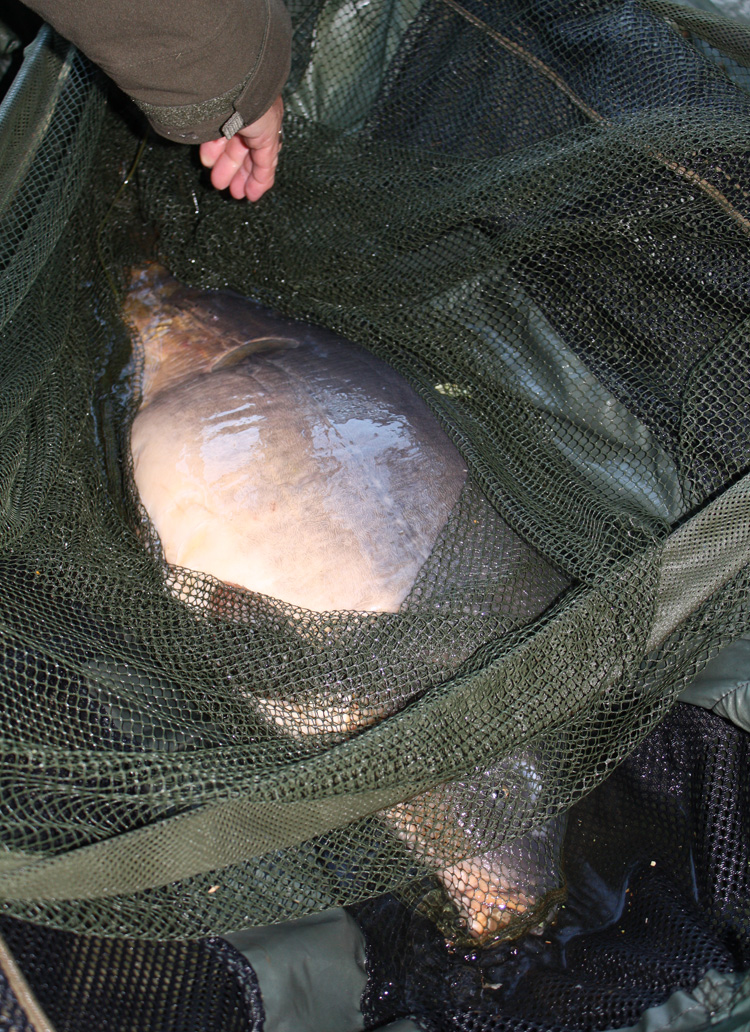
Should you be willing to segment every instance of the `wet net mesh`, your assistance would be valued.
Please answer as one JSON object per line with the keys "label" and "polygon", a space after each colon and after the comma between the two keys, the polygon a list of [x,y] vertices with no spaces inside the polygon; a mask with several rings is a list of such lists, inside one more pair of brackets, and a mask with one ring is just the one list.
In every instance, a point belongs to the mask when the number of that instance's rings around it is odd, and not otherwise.
{"label": "wet net mesh", "polygon": [[[556,921],[543,935],[475,951],[452,950],[430,922],[410,911],[392,894],[353,908],[368,940],[368,983],[363,1004],[369,1028],[413,1013],[425,1032],[459,1029],[471,1032],[549,1032],[560,1029],[624,1029],[635,1024],[646,1009],[662,1003],[674,990],[697,984],[709,970],[726,974],[748,971],[750,942],[747,913],[750,801],[746,787],[747,735],[712,715],[680,704],[606,782],[571,809],[564,854],[569,896]],[[708,1000],[709,1011],[721,1007],[721,999]]]}
{"label": "wet net mesh", "polygon": [[[684,684],[721,645],[748,631],[750,523],[747,312],[750,256],[748,34],[728,21],[660,2],[295,2],[293,64],[277,186],[252,209],[214,193],[190,150],[148,138],[104,102],[101,85],[81,57],[48,34],[39,38],[35,63],[3,106],[0,238],[3,367],[0,399],[0,669],[3,677],[0,896],[6,915],[70,932],[159,940],[205,936],[397,892],[429,913],[456,942],[467,930],[456,900],[481,895],[488,870],[504,885],[503,915],[492,933],[513,935],[546,921],[564,896],[559,850],[567,811],[612,772],[667,714]],[[121,305],[130,267],[156,255],[187,285],[235,290],[288,316],[325,326],[371,350],[401,373],[434,411],[469,467],[467,485],[398,613],[311,613],[225,585],[188,571],[166,571],[134,490],[127,438],[140,391]],[[273,699],[282,715],[306,706],[316,722],[305,734],[265,716],[257,701]],[[353,699],[378,717],[344,731],[337,713]]]}
{"label": "wet net mesh", "polygon": [[[365,1029],[377,1029],[409,1016],[426,1032],[580,1032],[629,1027],[678,989],[700,985],[707,1011],[717,1011],[750,989],[746,972],[750,965],[750,932],[747,913],[750,836],[750,797],[746,780],[748,735],[712,714],[680,703],[610,777],[571,809],[563,854],[568,898],[545,933],[477,949],[455,948],[426,917],[406,906],[403,898],[391,893],[350,908],[366,939],[367,982],[362,1003]],[[154,1032],[263,1032],[265,1013],[255,973],[242,955],[222,939],[159,943],[79,935],[3,918],[0,931],[55,1032]],[[11,987],[0,984],[0,1027],[27,1030]]]}

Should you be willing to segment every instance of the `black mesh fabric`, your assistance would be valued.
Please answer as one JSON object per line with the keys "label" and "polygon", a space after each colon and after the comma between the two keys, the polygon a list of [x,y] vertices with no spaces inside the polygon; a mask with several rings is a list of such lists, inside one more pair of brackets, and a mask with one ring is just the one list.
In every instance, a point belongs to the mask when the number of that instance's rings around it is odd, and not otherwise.
{"label": "black mesh fabric", "polygon": [[[426,1032],[588,1032],[629,1026],[680,988],[692,989],[708,971],[745,972],[750,966],[750,797],[746,776],[750,737],[727,721],[682,703],[606,781],[571,810],[563,852],[569,898],[545,932],[499,947],[465,953],[447,944],[434,925],[391,894],[350,908],[366,936],[368,981],[362,1005],[368,1030],[409,1015]],[[5,918],[2,935],[57,1032],[263,1032],[262,989],[247,961],[222,939],[162,944],[77,936]],[[11,1014],[13,995],[6,989],[6,1013]]]}
{"label": "black mesh fabric", "polygon": [[[1,171],[2,377],[0,384],[0,844],[0,901],[16,953],[37,941],[25,965],[46,1005],[44,943],[13,920],[37,922],[78,965],[126,979],[136,956],[206,1001],[215,947],[122,946],[122,942],[191,940],[367,900],[359,915],[371,939],[370,1022],[414,1011],[426,1029],[615,1026],[712,966],[722,972],[747,964],[747,885],[738,883],[747,834],[740,736],[698,714],[675,713],[630,760],[702,663],[749,628],[750,526],[747,317],[750,250],[750,101],[741,64],[724,67],[669,13],[629,0],[508,2],[292,0],[295,46],[278,183],[254,208],[213,192],[191,151],[139,136],[103,98],[88,64],[47,33],[51,88],[14,120],[12,163]],[[131,268],[155,256],[195,289],[230,288],[282,313],[344,335],[395,368],[425,401],[467,464],[467,485],[398,613],[313,612],[167,564],[135,491],[128,439],[142,384],[122,306]],[[497,862],[523,924],[549,919],[564,889],[555,833],[568,813],[568,903],[548,932],[465,959],[449,869]],[[420,894],[442,931],[399,908]],[[339,707],[354,697],[370,721],[347,727]],[[317,723],[308,734],[294,727],[295,706],[307,704]],[[626,834],[599,856],[620,812]],[[644,964],[646,924],[660,945]],[[86,989],[94,1013],[110,1005]],[[84,1001],[59,1017],[74,1024]],[[150,1022],[148,994],[134,1002]]]}
{"label": "black mesh fabric", "polygon": [[4,976],[0,976],[0,1028],[5,1032],[36,1032],[23,1008],[13,992],[8,982]]}
{"label": "black mesh fabric", "polygon": [[648,738],[602,785],[571,809],[563,855],[569,898],[545,933],[499,948],[465,953],[451,949],[431,924],[408,910],[394,895],[352,908],[369,942],[369,979],[364,1006],[370,1028],[412,1014],[426,1032],[590,1032],[633,1025],[647,1008],[663,1003],[676,989],[694,987],[707,971],[744,972],[750,965],[750,794],[747,777],[750,741],[747,734],[712,714],[681,703]]}
{"label": "black mesh fabric", "polygon": [[10,919],[2,919],[2,933],[33,994],[57,1032],[263,1032],[264,1012],[259,986],[252,968],[230,944],[218,938],[189,943],[181,942],[161,943],[100,939],[51,930]]}

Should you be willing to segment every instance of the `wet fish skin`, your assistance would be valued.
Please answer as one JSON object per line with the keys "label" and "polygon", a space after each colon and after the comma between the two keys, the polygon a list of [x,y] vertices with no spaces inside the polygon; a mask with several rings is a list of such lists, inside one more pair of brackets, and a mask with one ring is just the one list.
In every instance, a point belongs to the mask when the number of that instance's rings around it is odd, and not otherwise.
{"label": "wet fish skin", "polygon": [[328,332],[276,317],[241,299],[168,286],[161,300],[161,275],[152,271],[150,279],[140,274],[126,313],[138,330],[145,364],[142,403],[130,434],[136,487],[162,542],[167,561],[309,610],[396,611],[407,595],[461,491],[467,474],[464,462],[430,410],[401,376],[367,351]]}
{"label": "wet fish skin", "polygon": [[[213,575],[222,581],[316,612],[335,610],[396,612],[407,595],[465,485],[466,465],[432,413],[401,376],[364,350],[330,333],[276,316],[234,295],[202,292],[182,287],[157,265],[135,273],[124,313],[137,333],[142,361],[141,406],[130,431],[135,484],[162,542],[166,562]],[[474,939],[489,942],[514,916],[535,908],[535,873],[520,871],[509,856],[467,836],[450,784],[383,812],[385,825],[436,870]],[[343,701],[249,697],[267,719],[292,737],[360,732],[391,712],[356,695]]]}

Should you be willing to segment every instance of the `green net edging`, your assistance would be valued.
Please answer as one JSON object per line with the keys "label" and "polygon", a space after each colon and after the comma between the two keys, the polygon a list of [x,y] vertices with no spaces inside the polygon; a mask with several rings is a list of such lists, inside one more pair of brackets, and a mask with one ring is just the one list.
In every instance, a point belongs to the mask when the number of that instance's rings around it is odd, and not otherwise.
{"label": "green net edging", "polygon": [[4,326],[40,272],[55,247],[83,188],[96,146],[104,109],[104,96],[91,66],[70,44],[60,38],[46,25],[27,49],[21,68],[0,107],[0,326]]}
{"label": "green net edging", "polygon": [[[126,895],[215,870],[296,845],[374,813],[402,799],[406,783],[419,792],[434,786],[435,770],[441,781],[485,762],[487,744],[476,741],[475,728],[455,719],[456,701],[490,712],[508,753],[526,744],[525,729],[540,722],[540,712],[548,718],[536,733],[572,733],[577,715],[571,707],[560,713],[544,659],[551,654],[580,686],[579,705],[590,722],[593,701],[609,693],[618,681],[630,682],[637,657],[653,650],[736,576],[750,561],[750,478],[745,478],[672,535],[659,551],[655,614],[648,642],[636,642],[634,658],[623,657],[617,632],[621,613],[608,604],[612,596],[606,589],[587,592],[578,605],[567,603],[551,621],[508,655],[422,699],[405,712],[337,748],[341,772],[331,795],[330,756],[326,754],[265,778],[261,784],[241,786],[242,795],[58,857],[29,864],[6,857],[0,892],[7,900],[64,901]],[[653,579],[639,575],[633,588],[632,605],[646,604],[654,598]],[[444,764],[446,736],[462,760],[453,771]],[[696,549],[696,542],[706,541],[715,526],[720,530],[718,545],[708,553]],[[621,578],[615,587],[620,606],[627,610]],[[512,687],[521,680],[528,687],[521,700]],[[411,739],[421,742],[418,757],[406,747]],[[729,539],[720,532],[727,522],[737,530]],[[610,654],[603,654],[601,638],[615,643]],[[387,770],[378,760],[385,754],[393,758]],[[87,775],[96,766],[81,756]],[[609,630],[603,616],[610,609]]]}
{"label": "green net edging", "polygon": [[[746,630],[750,515],[746,472],[750,459],[742,386],[750,380],[746,344],[750,101],[665,21],[633,4],[587,4],[570,23],[555,2],[463,8],[437,0],[419,5],[376,4],[383,60],[363,82],[364,30],[346,3],[292,4],[297,28],[284,156],[275,190],[253,210],[211,193],[189,152],[153,141],[131,187],[111,205],[138,143],[110,112],[89,174],[64,175],[72,194],[53,253],[27,274],[3,333],[0,600],[3,679],[1,895],[7,912],[72,930],[151,938],[188,937],[279,920],[383,892],[417,878],[429,869],[388,832],[379,811],[444,783],[499,765],[505,784],[534,802],[501,813],[495,840],[512,842],[566,809],[607,775],[665,713],[688,677],[722,644]],[[308,616],[299,634],[287,609],[246,592],[233,596],[235,619],[200,614],[168,593],[158,552],[145,549],[126,454],[133,400],[118,290],[153,226],[161,253],[185,282],[231,287],[301,319],[322,323],[367,346],[402,371],[431,405],[467,460],[472,481],[410,604],[394,616]],[[252,704],[252,691],[323,690],[332,683],[364,685],[405,707],[355,737],[293,741],[263,724]],[[85,169],[99,108],[97,89],[75,86],[77,146],[74,168]],[[596,42],[612,47],[609,93],[597,86]],[[559,585],[540,613],[521,604],[544,581]],[[210,595],[212,582],[184,574],[196,597]],[[38,198],[31,192],[24,234],[35,232]],[[500,569],[504,595],[478,594]],[[633,72],[632,48],[657,62]],[[503,541],[513,541],[512,563],[499,567]],[[320,95],[335,68],[335,96]],[[482,97],[472,87],[483,68]]]}

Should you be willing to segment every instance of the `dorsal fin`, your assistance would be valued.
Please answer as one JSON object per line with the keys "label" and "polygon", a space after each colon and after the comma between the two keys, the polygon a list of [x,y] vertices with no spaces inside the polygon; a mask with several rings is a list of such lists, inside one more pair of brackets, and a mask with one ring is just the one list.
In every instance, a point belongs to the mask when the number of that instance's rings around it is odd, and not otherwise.
{"label": "dorsal fin", "polygon": [[290,348],[296,348],[300,342],[291,338],[273,337],[261,337],[246,342],[223,355],[211,364],[210,368],[211,372],[236,365],[250,355],[257,354],[263,354],[274,351]]}

